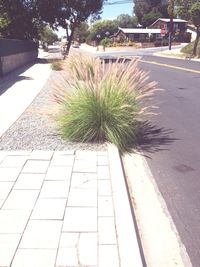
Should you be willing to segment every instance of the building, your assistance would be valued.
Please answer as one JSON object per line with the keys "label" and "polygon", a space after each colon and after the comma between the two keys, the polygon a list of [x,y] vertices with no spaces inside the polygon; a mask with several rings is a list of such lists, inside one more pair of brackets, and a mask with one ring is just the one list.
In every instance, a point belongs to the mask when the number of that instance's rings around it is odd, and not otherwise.
{"label": "building", "polygon": [[[117,33],[113,36],[114,41],[121,42],[127,41],[142,42],[152,42],[158,40],[164,39],[168,39],[169,35],[170,25],[170,19],[168,18],[161,18],[159,19],[158,19],[151,25],[147,28],[119,28]],[[191,33],[187,32],[187,22],[186,20],[178,19],[173,19],[173,31],[172,38],[173,36],[173,41],[178,42],[190,42],[191,38]]]}
{"label": "building", "polygon": [[[168,18],[160,18],[156,20],[153,24],[149,26],[149,28],[154,29],[154,28],[159,29],[157,28],[161,29],[165,29],[168,33],[170,26],[170,19]],[[187,22],[186,20],[178,19],[173,19],[173,28],[174,32],[178,31],[185,32],[187,29]]]}
{"label": "building", "polygon": [[153,41],[161,37],[161,29],[157,29],[153,28],[154,29],[136,28],[119,28],[118,32],[114,35],[114,41],[116,41],[120,42],[126,41],[143,42],[151,40]]}
{"label": "building", "polygon": [[[173,37],[174,41],[183,42],[190,42],[191,34],[189,33],[187,33],[187,22],[186,20],[178,19],[173,19]],[[163,37],[166,38],[169,36],[170,26],[170,19],[168,18],[158,18],[153,24],[148,27],[151,29],[161,29]]]}

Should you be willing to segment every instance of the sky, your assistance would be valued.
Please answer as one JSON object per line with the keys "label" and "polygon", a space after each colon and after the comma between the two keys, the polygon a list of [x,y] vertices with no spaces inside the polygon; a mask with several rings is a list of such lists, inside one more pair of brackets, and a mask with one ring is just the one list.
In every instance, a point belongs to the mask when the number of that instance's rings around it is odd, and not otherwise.
{"label": "sky", "polygon": [[[118,2],[122,2],[124,1],[126,3],[120,4],[108,5],[104,5],[101,16],[102,19],[109,19],[111,20],[116,19],[118,15],[123,14],[127,14],[132,15],[133,13],[133,2],[131,3],[127,3],[126,4],[127,0],[108,0],[109,3]],[[56,32],[59,37],[65,36],[66,35],[66,31],[63,29],[61,28],[60,27],[58,32]]]}
{"label": "sky", "polygon": [[[123,14],[127,14],[132,15],[133,13],[133,2],[131,3],[118,4],[112,5],[104,5],[103,12],[101,15],[102,19],[113,19],[117,18],[118,15]],[[111,2],[115,2],[113,1],[108,1]]]}

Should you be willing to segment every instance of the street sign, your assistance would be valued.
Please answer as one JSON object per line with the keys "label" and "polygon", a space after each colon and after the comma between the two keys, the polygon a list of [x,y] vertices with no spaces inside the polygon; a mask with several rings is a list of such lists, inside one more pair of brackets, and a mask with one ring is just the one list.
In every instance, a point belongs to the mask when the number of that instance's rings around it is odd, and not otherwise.
{"label": "street sign", "polygon": [[165,36],[166,34],[167,33],[165,28],[161,28],[161,36]]}
{"label": "street sign", "polygon": [[166,33],[166,29],[165,28],[161,28],[161,35],[165,35]]}

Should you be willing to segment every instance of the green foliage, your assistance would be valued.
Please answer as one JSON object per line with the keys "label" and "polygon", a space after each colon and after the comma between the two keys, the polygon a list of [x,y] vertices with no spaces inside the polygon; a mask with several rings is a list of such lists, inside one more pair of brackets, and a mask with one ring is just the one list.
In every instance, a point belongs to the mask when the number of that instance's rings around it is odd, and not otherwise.
{"label": "green foliage", "polygon": [[148,77],[146,73],[138,69],[136,59],[127,63],[119,60],[115,63],[102,64],[100,59],[87,57],[78,57],[70,56],[66,64],[66,73],[71,75],[64,78],[71,87],[71,91],[66,84],[66,88],[58,86],[54,94],[54,100],[60,105],[60,110],[58,118],[61,132],[63,137],[69,140],[77,142],[85,142],[98,141],[96,142],[108,141],[114,143],[122,151],[128,150],[128,144],[135,139],[137,132],[137,120],[143,110],[141,106],[142,99],[152,94],[156,84],[147,82]]}
{"label": "green foliage", "polygon": [[168,46],[169,44],[169,40],[165,39],[161,40],[157,40],[154,42],[154,46],[157,47],[164,46]]}
{"label": "green foliage", "polygon": [[40,35],[39,33],[40,42],[41,40],[42,44],[47,43],[48,45],[52,45],[54,42],[58,40],[58,37],[56,33],[55,32],[54,33],[52,29],[47,26],[44,26],[46,27],[42,27],[40,30]]}
{"label": "green foliage", "polygon": [[102,39],[100,43],[104,48],[109,46],[111,44],[111,40],[110,39],[106,37],[107,38]]}
{"label": "green foliage", "polygon": [[106,36],[107,31],[110,34],[108,35],[113,35],[118,29],[118,25],[116,20],[104,20],[102,21],[98,21],[92,25],[91,29],[90,30],[90,34],[88,38],[89,40],[93,40],[93,41],[97,40],[97,36],[99,35],[100,36],[100,40],[104,39]]}
{"label": "green foliage", "polygon": [[151,14],[155,13],[156,14],[160,13],[162,18],[163,17],[167,18],[169,17],[167,9],[168,4],[167,2],[169,1],[155,0],[134,0],[134,12],[140,24],[142,24],[144,27],[143,22],[144,16],[150,13]]}
{"label": "green foliage", "polygon": [[138,0],[134,0],[134,12],[137,18],[139,23],[141,24],[142,23],[142,19],[146,13],[147,15],[151,10],[149,2],[146,0],[142,1]]}
{"label": "green foliage", "polygon": [[84,43],[89,35],[89,24],[88,26],[87,22],[82,22],[75,30],[73,38],[73,40],[77,41],[81,43]]}
{"label": "green foliage", "polygon": [[127,44],[127,46],[132,46],[137,48],[138,46],[138,44],[134,42],[129,40]]}
{"label": "green foliage", "polygon": [[193,23],[196,27],[200,27],[200,1],[199,1],[195,3],[191,6],[191,7],[189,12],[191,17],[191,19]]}
{"label": "green foliage", "polygon": [[183,18],[187,17],[196,27],[196,31],[197,35],[196,34],[196,39],[193,45],[193,53],[192,51],[193,56],[196,56],[198,52],[197,49],[200,36],[200,1],[198,0],[178,0],[178,3],[180,7],[177,12],[178,12],[179,16],[183,17]]}
{"label": "green foliage", "polygon": [[127,14],[122,14],[117,17],[117,21],[118,27],[125,28],[136,28],[138,23],[137,18],[135,17],[133,17]]}
{"label": "green foliage", "polygon": [[37,0],[37,5],[39,12],[40,17],[46,22],[50,24],[52,27],[56,27],[61,26],[66,30],[67,39],[68,41],[66,51],[68,53],[72,42],[75,29],[79,26],[81,22],[86,21],[90,15],[93,15],[99,12],[102,8],[104,0],[51,0],[51,4],[49,4],[49,0]]}
{"label": "green foliage", "polygon": [[60,61],[54,61],[51,65],[51,69],[57,71],[61,71],[63,69],[62,65],[64,64],[59,60]]}
{"label": "green foliage", "polygon": [[3,37],[11,39],[33,39],[38,37],[38,21],[34,19],[34,14],[31,4],[30,6],[30,1],[24,0],[0,0],[0,32]]}
{"label": "green foliage", "polygon": [[155,12],[157,13],[151,11],[150,13],[144,15],[144,17],[142,19],[142,24],[144,27],[148,27],[149,26],[159,18],[163,17],[161,16],[163,15],[159,12]]}
{"label": "green foliage", "polygon": [[188,44],[181,49],[181,52],[190,55],[188,54],[192,54],[193,43],[190,43]]}
{"label": "green foliage", "polygon": [[[187,54],[188,55],[192,55],[194,44],[194,42],[188,44],[180,50],[182,51],[180,52]],[[197,56],[200,57],[200,41],[198,42],[197,51]]]}
{"label": "green foliage", "polygon": [[176,14],[182,19],[189,21],[191,21],[191,17],[190,10],[191,6],[197,1],[195,0],[176,0]]}

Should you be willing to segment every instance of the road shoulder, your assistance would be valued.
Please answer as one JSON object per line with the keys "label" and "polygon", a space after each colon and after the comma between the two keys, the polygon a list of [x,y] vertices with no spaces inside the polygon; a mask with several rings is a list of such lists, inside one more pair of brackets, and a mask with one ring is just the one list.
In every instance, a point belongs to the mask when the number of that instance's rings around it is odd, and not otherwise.
{"label": "road shoulder", "polygon": [[148,267],[177,267],[192,266],[191,262],[184,246],[181,241],[175,226],[169,213],[166,205],[161,195],[153,178],[150,170],[144,157],[138,154],[132,154],[123,156],[123,162],[127,180],[128,180],[130,190],[138,227],[144,252],[146,262]]}

